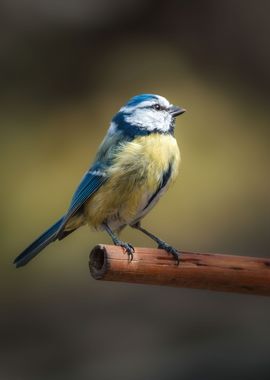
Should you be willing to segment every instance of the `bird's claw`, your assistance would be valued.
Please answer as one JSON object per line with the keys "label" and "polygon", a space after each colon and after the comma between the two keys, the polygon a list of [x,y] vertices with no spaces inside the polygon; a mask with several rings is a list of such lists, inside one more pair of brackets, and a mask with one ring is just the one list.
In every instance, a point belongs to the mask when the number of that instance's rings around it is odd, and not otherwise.
{"label": "bird's claw", "polygon": [[119,242],[121,243],[119,245],[123,248],[125,253],[127,253],[128,257],[128,261],[131,262],[133,259],[133,254],[135,251],[134,247],[131,244],[123,242]]}
{"label": "bird's claw", "polygon": [[172,255],[175,261],[176,261],[176,265],[179,265],[180,261],[181,252],[180,252],[176,249],[168,244],[164,242],[161,242],[158,246],[159,249],[161,249],[165,250]]}

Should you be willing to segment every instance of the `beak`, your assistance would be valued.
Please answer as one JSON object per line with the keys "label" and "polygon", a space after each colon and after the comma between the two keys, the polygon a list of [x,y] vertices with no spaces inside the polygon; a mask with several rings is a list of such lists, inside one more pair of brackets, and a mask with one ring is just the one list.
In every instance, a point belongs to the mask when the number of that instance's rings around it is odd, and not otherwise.
{"label": "beak", "polygon": [[176,106],[172,105],[169,110],[170,114],[174,117],[176,117],[184,113],[185,111],[186,113],[186,109]]}

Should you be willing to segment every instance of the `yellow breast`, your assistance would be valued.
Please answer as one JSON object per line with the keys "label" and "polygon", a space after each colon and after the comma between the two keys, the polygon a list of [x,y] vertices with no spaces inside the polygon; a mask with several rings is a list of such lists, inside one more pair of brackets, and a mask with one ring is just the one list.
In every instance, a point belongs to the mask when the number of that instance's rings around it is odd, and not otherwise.
{"label": "yellow breast", "polygon": [[112,165],[107,172],[109,179],[90,199],[87,203],[85,209],[85,215],[90,225],[97,228],[106,220],[116,221],[116,224],[130,224],[136,217],[151,195],[156,191],[162,180],[163,175],[171,164],[171,177],[169,182],[173,182],[177,175],[180,158],[180,152],[176,141],[174,137],[170,135],[153,134],[149,136],[138,137],[131,142],[124,144],[114,159]]}

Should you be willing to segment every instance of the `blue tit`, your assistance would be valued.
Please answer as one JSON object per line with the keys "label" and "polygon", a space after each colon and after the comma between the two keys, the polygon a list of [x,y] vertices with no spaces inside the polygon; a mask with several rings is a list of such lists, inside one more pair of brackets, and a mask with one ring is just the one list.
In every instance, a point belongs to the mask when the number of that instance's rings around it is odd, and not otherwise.
{"label": "blue tit", "polygon": [[49,244],[56,240],[61,240],[81,226],[88,224],[96,230],[105,230],[110,236],[114,244],[122,247],[127,254],[129,259],[132,260],[134,249],[132,245],[119,239],[118,234],[122,229],[128,225],[143,232],[157,243],[159,248],[165,249],[179,262],[179,252],[174,248],[140,226],[140,221],[154,206],[177,176],[180,159],[180,152],[174,135],[175,123],[175,118],[184,113],[185,109],[170,104],[168,100],[161,96],[150,94],[142,94],[133,97],[125,104],[113,118],[106,135],[96,155],[94,162],[83,177],[73,196],[66,214],[62,217],[31,244],[15,259],[14,264],[18,267],[24,266]]}

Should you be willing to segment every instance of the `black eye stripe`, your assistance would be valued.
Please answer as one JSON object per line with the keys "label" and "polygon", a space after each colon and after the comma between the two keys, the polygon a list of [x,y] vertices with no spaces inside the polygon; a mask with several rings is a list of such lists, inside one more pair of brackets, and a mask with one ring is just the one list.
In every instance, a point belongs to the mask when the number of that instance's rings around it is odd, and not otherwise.
{"label": "black eye stripe", "polygon": [[154,109],[158,111],[163,111],[167,109],[167,108],[164,107],[159,104],[156,103],[149,106],[148,104],[148,106],[140,107],[140,109]]}

